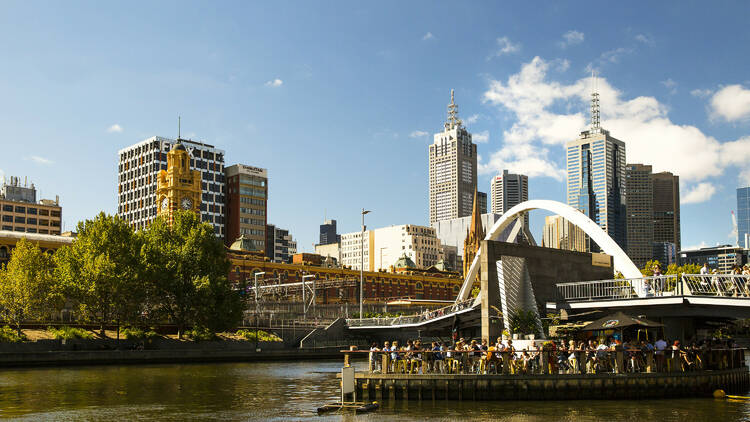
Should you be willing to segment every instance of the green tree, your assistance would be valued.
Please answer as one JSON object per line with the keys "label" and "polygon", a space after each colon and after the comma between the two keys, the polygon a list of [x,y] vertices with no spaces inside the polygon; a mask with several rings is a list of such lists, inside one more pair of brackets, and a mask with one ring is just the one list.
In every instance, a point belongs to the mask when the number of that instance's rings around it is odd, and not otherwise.
{"label": "green tree", "polygon": [[51,257],[25,238],[21,238],[17,243],[5,268],[0,271],[0,305],[4,310],[7,320],[15,326],[19,337],[21,333],[21,324],[24,320],[33,319],[41,319],[49,315],[50,311],[60,305],[60,296],[56,291],[53,276],[53,263]]}
{"label": "green tree", "polygon": [[539,322],[536,313],[532,310],[515,309],[510,313],[509,324],[512,333],[521,334],[539,334],[540,330]]}
{"label": "green tree", "polygon": [[[649,260],[644,266],[644,267],[640,270],[643,276],[647,276],[649,277],[654,275],[654,267],[658,265],[660,267],[662,266],[658,260]],[[664,273],[663,270],[662,273]]]}
{"label": "green tree", "polygon": [[188,326],[195,325],[218,331],[233,327],[241,320],[242,306],[238,292],[232,290],[227,278],[230,266],[224,246],[216,237],[211,225],[202,223],[196,213],[179,211],[174,214],[172,224],[161,218],[156,218],[142,234],[141,263],[149,292],[149,299],[155,316],[167,318],[177,326],[180,339]]}
{"label": "green tree", "polygon": [[120,325],[135,323],[142,313],[145,294],[139,275],[139,239],[127,222],[116,216],[107,215],[102,212],[93,219],[80,222],[77,227],[78,236],[75,242],[59,250],[54,257],[57,263],[57,274],[67,295],[75,304],[83,319],[97,323],[103,337],[105,325],[111,323],[116,325],[118,339]]}

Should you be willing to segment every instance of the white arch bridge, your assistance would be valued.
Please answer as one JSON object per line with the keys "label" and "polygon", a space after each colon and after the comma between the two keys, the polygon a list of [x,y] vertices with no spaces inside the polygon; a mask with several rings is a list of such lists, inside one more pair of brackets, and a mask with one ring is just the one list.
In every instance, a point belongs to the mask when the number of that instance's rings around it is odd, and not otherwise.
{"label": "white arch bridge", "polygon": [[[652,281],[642,276],[640,271],[615,241],[596,223],[584,214],[565,204],[550,200],[530,200],[514,206],[499,219],[487,233],[485,240],[513,242],[523,229],[523,216],[531,210],[542,209],[559,215],[584,231],[600,248],[606,254],[612,256],[614,271],[620,272],[626,280],[603,280],[591,282],[584,282],[578,287],[565,287],[557,286],[558,297],[562,300],[585,301],[587,292],[598,289],[607,289],[619,303],[625,300],[654,298],[656,291]],[[483,296],[480,292],[475,299],[470,298],[471,290],[480,267],[480,257],[482,252],[481,247],[474,258],[453,305],[426,313],[407,317],[356,319],[346,320],[350,329],[404,328],[421,329],[433,324],[444,324],[457,315],[466,315],[479,310]],[[675,287],[672,300],[686,295],[717,296],[725,289],[718,287],[713,290],[705,288],[703,284],[692,282],[670,284]],[[508,303],[512,299],[501,298],[503,313],[521,306],[538,313],[537,305],[531,306],[532,301],[526,300],[525,305],[519,306],[515,303]],[[750,284],[748,284],[746,301],[732,301],[750,307]],[[525,283],[526,291],[519,294],[534,297],[529,283]],[[572,290],[583,296],[564,298],[562,292],[569,294]],[[736,280],[735,290],[740,291],[739,284],[745,285],[741,280]],[[599,297],[598,303],[600,307],[606,299]],[[504,286],[500,286],[501,296],[505,294]],[[667,293],[660,290],[659,296]],[[617,289],[610,288],[617,284]]]}

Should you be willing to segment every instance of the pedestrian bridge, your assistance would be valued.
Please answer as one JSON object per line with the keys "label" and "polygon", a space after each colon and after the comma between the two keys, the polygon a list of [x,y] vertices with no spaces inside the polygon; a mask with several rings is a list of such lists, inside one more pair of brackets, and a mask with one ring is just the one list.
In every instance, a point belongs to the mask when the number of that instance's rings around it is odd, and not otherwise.
{"label": "pedestrian bridge", "polygon": [[547,310],[583,311],[597,309],[602,309],[641,310],[660,307],[666,310],[672,307],[672,313],[678,308],[686,315],[701,313],[732,318],[750,318],[750,275],[717,275],[676,274],[660,276],[561,283],[556,284],[556,301],[546,303]]}
{"label": "pedestrian bridge", "polygon": [[448,306],[423,312],[419,314],[404,316],[377,318],[349,319],[346,321],[349,329],[358,330],[362,330],[381,329],[385,328],[392,329],[418,329],[429,326],[433,327],[439,325],[449,326],[453,323],[453,319],[459,315],[466,315],[478,311],[480,303],[478,299],[472,298]]}

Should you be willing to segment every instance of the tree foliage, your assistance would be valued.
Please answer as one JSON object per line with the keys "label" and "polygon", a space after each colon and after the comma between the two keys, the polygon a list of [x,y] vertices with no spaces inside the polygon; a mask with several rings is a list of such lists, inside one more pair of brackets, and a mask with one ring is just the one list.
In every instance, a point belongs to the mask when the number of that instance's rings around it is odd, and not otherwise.
{"label": "tree foliage", "polygon": [[78,236],[74,243],[59,250],[54,257],[58,267],[56,273],[66,295],[74,302],[79,313],[85,320],[98,323],[103,336],[105,324],[116,324],[119,330],[120,323],[136,323],[143,310],[145,291],[140,280],[138,268],[139,249],[139,238],[125,221],[116,216],[112,216],[100,213],[96,218],[79,223],[77,228]]}
{"label": "tree foliage", "polygon": [[158,218],[143,232],[140,259],[144,282],[147,287],[154,316],[168,319],[178,327],[179,337],[189,325],[198,325],[214,331],[219,331],[232,327],[241,319],[242,307],[239,294],[231,289],[228,279],[229,264],[224,247],[215,236],[211,225],[202,223],[197,215],[191,212],[177,211],[173,217],[171,226],[165,219]]}
{"label": "tree foliage", "polygon": [[696,264],[687,264],[680,266],[674,263],[670,264],[665,270],[661,264],[658,260],[649,260],[644,266],[641,270],[642,275],[647,276],[653,276],[655,266],[659,266],[661,269],[663,275],[690,274],[700,274],[700,266]]}
{"label": "tree foliage", "polygon": [[6,266],[0,272],[0,305],[3,309],[7,320],[15,326],[19,335],[21,321],[32,319],[41,319],[48,315],[50,311],[60,306],[60,296],[56,290],[53,280],[53,266],[51,257],[25,238],[21,238],[17,243]]}
{"label": "tree foliage", "polygon": [[540,331],[539,321],[535,312],[532,310],[515,309],[510,313],[509,320],[509,325],[513,334],[534,334],[538,335]]}

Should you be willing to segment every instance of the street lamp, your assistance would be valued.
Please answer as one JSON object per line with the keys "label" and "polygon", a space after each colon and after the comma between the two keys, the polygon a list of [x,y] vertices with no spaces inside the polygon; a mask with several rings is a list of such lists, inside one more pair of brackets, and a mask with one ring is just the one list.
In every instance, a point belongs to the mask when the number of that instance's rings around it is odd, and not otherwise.
{"label": "street lamp", "polygon": [[258,276],[266,274],[263,272],[255,272],[254,275],[254,282],[255,304],[255,349],[257,353],[259,351],[258,346],[258,314],[259,310],[258,303]]}
{"label": "street lamp", "polygon": [[[305,321],[306,319],[306,314],[307,308],[306,304],[305,285],[305,279],[309,278],[313,278],[316,276],[312,274],[307,274],[309,275],[303,275],[301,276],[302,284],[302,291],[303,313]],[[313,292],[313,300],[315,299],[314,294],[314,289]]]}
{"label": "street lamp", "polygon": [[364,258],[364,233],[366,227],[364,223],[364,216],[372,211],[362,209],[361,214],[362,218],[361,235],[361,254],[360,277],[360,293],[359,297],[360,307],[360,321],[363,317],[363,290],[364,280],[363,276]]}

